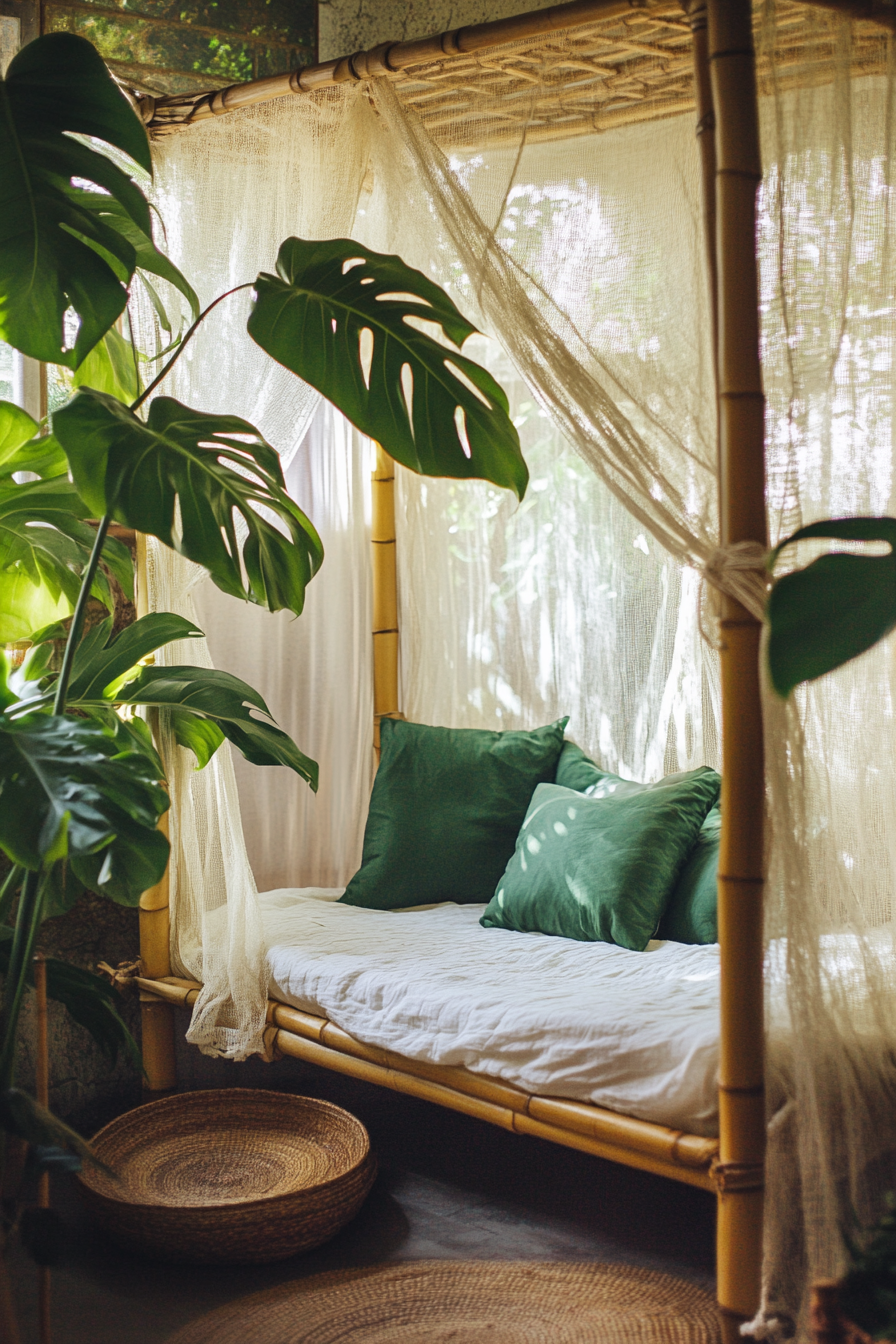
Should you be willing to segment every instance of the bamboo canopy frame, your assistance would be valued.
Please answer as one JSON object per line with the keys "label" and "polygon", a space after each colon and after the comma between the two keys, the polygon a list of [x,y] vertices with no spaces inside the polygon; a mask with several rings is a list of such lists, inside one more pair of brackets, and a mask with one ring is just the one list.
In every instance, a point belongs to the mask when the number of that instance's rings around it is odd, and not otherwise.
{"label": "bamboo canopy frame", "polygon": [[[575,79],[581,97],[555,135],[569,135],[696,109],[704,201],[704,230],[716,352],[721,544],[766,543],[764,409],[759,350],[758,280],[755,242],[757,189],[761,179],[756,68],[751,0],[663,0],[636,6],[625,0],[574,0],[562,5],[413,42],[395,43],[288,74],[204,94],[137,100],[151,134],[162,135],[271,99],[373,78],[403,80],[403,93],[436,135],[446,94],[457,105],[450,72],[470,63],[500,91],[525,80],[526,42],[557,33],[568,35],[567,60],[555,71],[557,80]],[[721,621],[723,748],[722,823],[718,899],[721,960],[719,1140],[707,1140],[582,1104],[541,1097],[461,1069],[423,1064],[363,1045],[332,1023],[271,1000],[265,1040],[270,1058],[283,1053],[433,1101],[503,1126],[715,1191],[718,1199],[717,1276],[724,1339],[732,1342],[760,1307],[765,1129],[763,1002],[763,874],[765,786],[759,672],[760,621],[726,596]],[[144,1060],[151,1093],[174,1088],[174,1011],[193,1004],[201,986],[171,976],[168,883],[165,877],[140,902]],[[398,647],[393,463],[379,446],[373,480],[374,679],[376,720],[399,714]],[[896,31],[896,8],[885,0],[811,0],[854,19],[853,69],[863,70],[863,39],[884,26]],[[800,47],[801,5],[787,1],[794,81],[812,81],[806,54]],[[632,95],[633,71],[648,93]]]}

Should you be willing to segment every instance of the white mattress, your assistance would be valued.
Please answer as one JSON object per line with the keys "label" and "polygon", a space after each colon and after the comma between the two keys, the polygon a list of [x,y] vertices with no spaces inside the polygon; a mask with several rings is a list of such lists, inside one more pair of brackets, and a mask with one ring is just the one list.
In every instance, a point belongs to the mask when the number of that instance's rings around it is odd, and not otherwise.
{"label": "white mattress", "polygon": [[656,940],[641,954],[610,945],[480,927],[478,920],[485,906],[448,904],[414,911],[382,912],[335,904],[341,891],[282,889],[260,896],[270,963],[272,997],[329,1019],[364,1043],[388,1048],[412,1059],[467,1068],[514,1084],[529,1092],[595,1103],[622,1113],[701,1135],[717,1135],[718,999],[718,945],[694,946]]}

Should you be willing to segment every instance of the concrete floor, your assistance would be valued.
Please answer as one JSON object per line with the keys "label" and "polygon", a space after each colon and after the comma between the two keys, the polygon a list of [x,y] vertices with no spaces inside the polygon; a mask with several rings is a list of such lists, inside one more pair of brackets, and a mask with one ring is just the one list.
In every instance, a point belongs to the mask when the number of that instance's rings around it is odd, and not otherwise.
{"label": "concrete floor", "polygon": [[[235,1066],[204,1060],[193,1052],[181,1062],[186,1086],[267,1086],[326,1098],[351,1110],[366,1123],[381,1166],[377,1182],[360,1216],[333,1241],[309,1255],[263,1267],[209,1268],[146,1262],[123,1246],[113,1245],[89,1224],[71,1187],[59,1180],[53,1199],[68,1225],[66,1260],[53,1274],[53,1344],[160,1344],[177,1328],[224,1302],[293,1278],[325,1270],[385,1261],[426,1258],[595,1260],[621,1262],[662,1270],[712,1288],[713,1276],[714,1201],[708,1194],[531,1138],[514,1135],[442,1108],[292,1061],[266,1066],[255,1061]],[[34,1267],[19,1253],[11,1266],[23,1321],[23,1344],[37,1344]]]}

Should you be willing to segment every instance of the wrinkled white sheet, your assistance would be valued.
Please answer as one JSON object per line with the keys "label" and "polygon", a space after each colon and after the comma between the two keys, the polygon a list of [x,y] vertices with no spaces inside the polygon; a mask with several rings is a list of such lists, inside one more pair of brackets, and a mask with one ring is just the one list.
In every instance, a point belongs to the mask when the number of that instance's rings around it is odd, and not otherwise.
{"label": "wrinkled white sheet", "polygon": [[621,1113],[701,1135],[718,1133],[718,945],[694,946],[656,940],[641,954],[610,945],[480,927],[478,920],[485,906],[448,904],[422,910],[382,912],[335,904],[341,890],[283,889],[260,895],[271,974],[271,997],[328,1018],[362,1042],[387,1048],[410,1058],[465,1068],[513,1083],[529,1092],[595,1103]]}

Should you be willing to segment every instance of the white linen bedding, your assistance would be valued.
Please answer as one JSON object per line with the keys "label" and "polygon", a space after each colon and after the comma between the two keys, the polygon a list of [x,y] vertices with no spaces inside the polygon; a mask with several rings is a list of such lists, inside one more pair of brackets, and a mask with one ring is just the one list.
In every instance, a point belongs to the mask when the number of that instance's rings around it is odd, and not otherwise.
{"label": "white linen bedding", "polygon": [[260,895],[271,975],[270,996],[306,1011],[325,1016],[359,1040],[417,1060],[456,1065],[512,1083],[531,1093],[580,1100],[699,1135],[717,1135],[718,999],[718,945],[693,946],[655,940],[641,954],[614,946],[482,927],[477,923],[485,906],[448,904],[412,911],[373,911],[335,903],[342,890],[280,889]]}

